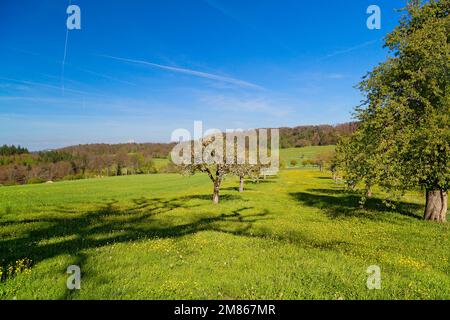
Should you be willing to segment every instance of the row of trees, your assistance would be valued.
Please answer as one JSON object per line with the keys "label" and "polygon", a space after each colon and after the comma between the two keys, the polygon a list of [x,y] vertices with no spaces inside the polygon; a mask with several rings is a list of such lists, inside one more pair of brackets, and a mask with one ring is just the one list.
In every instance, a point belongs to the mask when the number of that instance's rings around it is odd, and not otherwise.
{"label": "row of trees", "polygon": [[175,145],[172,143],[128,143],[124,144],[92,144],[72,146],[59,149],[58,151],[66,152],[72,155],[89,157],[95,155],[107,155],[130,154],[141,154],[147,158],[166,158]]}
{"label": "row of trees", "polygon": [[[230,143],[222,143],[227,139],[224,133],[219,133],[201,139],[197,141],[188,141],[183,144],[191,145],[187,148],[182,148],[184,153],[187,149],[190,154],[182,156],[186,159],[188,163],[180,164],[181,173],[187,175],[192,175],[198,172],[207,174],[210,179],[213,186],[212,201],[214,204],[218,204],[220,200],[220,188],[224,178],[228,174],[239,178],[239,192],[244,192],[244,182],[246,177],[258,180],[264,169],[270,168],[271,163],[262,165],[259,152],[255,156],[257,161],[250,161],[250,142],[246,137],[246,133],[235,133],[236,140]],[[243,142],[242,150],[238,146],[238,141],[241,138]],[[227,157],[234,159],[230,164]],[[195,144],[201,147],[196,149]]]}
{"label": "row of trees", "polygon": [[432,1],[422,4],[418,1],[410,1],[405,14],[397,28],[385,38],[385,45],[392,53],[388,60],[380,64],[364,78],[360,85],[360,89],[366,98],[362,105],[356,109],[356,117],[360,121],[355,134],[341,140],[337,147],[336,169],[344,178],[351,187],[362,187],[369,197],[373,185],[379,185],[393,195],[401,195],[407,190],[421,188],[426,196],[424,219],[442,222],[446,221],[450,178],[450,0]]}
{"label": "row of trees", "polygon": [[16,146],[13,145],[13,146],[4,145],[0,147],[0,156],[11,156],[16,155],[25,154],[29,153],[28,149],[21,147],[20,145],[16,147]]}
{"label": "row of trees", "polygon": [[[57,150],[31,153],[25,148],[18,146],[0,146],[0,183],[5,185],[65,179],[76,179],[94,176],[106,176],[126,174],[152,173],[156,171],[151,160],[157,158],[168,158],[170,152],[176,144],[170,143],[129,143],[125,144],[95,144],[71,146]],[[302,126],[294,128],[280,128],[280,143],[282,147],[336,144],[337,136],[350,134],[357,127],[357,123],[347,123],[334,126],[329,125],[311,126]],[[178,172],[179,168],[171,163],[159,170],[165,172]],[[239,170],[251,172],[255,170],[249,168],[243,168]]]}
{"label": "row of trees", "polygon": [[[301,165],[305,167],[306,167],[310,166],[319,168],[319,169],[322,173],[326,167],[329,166],[330,170],[333,170],[333,166],[336,158],[335,151],[328,151],[326,152],[319,153],[314,156],[315,157],[305,159],[302,156]],[[296,159],[292,159],[289,163],[291,167],[295,167],[299,164],[299,160]]]}
{"label": "row of trees", "polygon": [[308,146],[317,146],[336,145],[340,136],[347,136],[351,134],[357,129],[357,122],[348,122],[350,123],[339,124],[334,126],[330,125],[304,126],[300,126],[292,128],[280,128],[280,144],[281,148],[305,147]]}
{"label": "row of trees", "polygon": [[323,172],[325,168],[329,166],[332,171],[332,167],[335,160],[335,152],[333,151],[327,151],[329,152],[325,152],[317,154],[317,155],[310,159],[306,159],[302,161],[302,165],[305,166],[313,166],[319,168],[320,171]]}
{"label": "row of trees", "polygon": [[[12,146],[8,147],[9,151],[0,157],[0,184],[8,185],[15,184],[34,183],[67,179],[79,179],[96,176],[107,176],[156,173],[157,171],[153,159],[161,154],[166,156],[173,145],[167,144],[127,144],[125,145],[87,145],[34,153],[24,152],[11,152],[22,148]],[[169,172],[178,170],[173,166],[168,165],[161,170]]]}

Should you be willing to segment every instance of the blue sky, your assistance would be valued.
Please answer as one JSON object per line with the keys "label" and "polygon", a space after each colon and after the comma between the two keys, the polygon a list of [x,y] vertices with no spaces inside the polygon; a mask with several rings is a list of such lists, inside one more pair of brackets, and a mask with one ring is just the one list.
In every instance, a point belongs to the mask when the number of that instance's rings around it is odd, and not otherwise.
{"label": "blue sky", "polygon": [[[334,124],[350,120],[353,109],[362,97],[354,87],[365,73],[386,57],[387,53],[382,47],[382,39],[396,24],[401,13],[394,11],[404,5],[405,1],[379,0],[312,1],[290,0],[75,0],[1,0],[0,8],[0,144],[19,144],[35,150],[85,143],[146,142],[169,141],[172,130],[179,128],[193,129],[193,120],[202,120],[205,128],[227,129],[292,126],[304,124]],[[67,31],[66,22],[69,2],[81,7],[81,30]],[[368,30],[366,8],[372,4],[378,5],[382,11],[382,30]]]}

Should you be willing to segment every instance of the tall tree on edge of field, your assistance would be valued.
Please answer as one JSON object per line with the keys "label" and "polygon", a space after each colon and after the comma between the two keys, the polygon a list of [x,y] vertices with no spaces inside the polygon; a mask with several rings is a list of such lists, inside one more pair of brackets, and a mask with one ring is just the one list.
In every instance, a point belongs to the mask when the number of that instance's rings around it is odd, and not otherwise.
{"label": "tall tree on edge of field", "polygon": [[385,39],[385,45],[392,54],[387,60],[376,67],[361,81],[360,88],[366,98],[362,105],[356,109],[356,116],[360,123],[356,133],[338,148],[338,158],[351,160],[344,168],[344,178],[355,184],[364,181],[375,182],[390,191],[398,191],[403,192],[408,189],[420,187],[426,192],[426,202],[424,219],[442,222],[446,221],[448,205],[448,192],[450,184],[450,116],[450,0],[431,0],[423,4],[418,1],[410,1],[398,26]]}

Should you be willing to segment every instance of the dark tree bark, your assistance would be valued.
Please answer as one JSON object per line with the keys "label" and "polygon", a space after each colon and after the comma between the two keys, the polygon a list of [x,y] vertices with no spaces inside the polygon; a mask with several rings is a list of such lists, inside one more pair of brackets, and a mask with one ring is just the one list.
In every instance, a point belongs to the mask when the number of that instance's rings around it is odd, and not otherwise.
{"label": "dark tree bark", "polygon": [[239,192],[242,192],[240,193],[244,192],[244,177],[242,176],[241,175],[240,180]]}
{"label": "dark tree bark", "polygon": [[448,192],[444,190],[427,190],[426,195],[426,203],[424,215],[424,219],[433,221],[442,222],[446,222],[446,219],[448,207]]}

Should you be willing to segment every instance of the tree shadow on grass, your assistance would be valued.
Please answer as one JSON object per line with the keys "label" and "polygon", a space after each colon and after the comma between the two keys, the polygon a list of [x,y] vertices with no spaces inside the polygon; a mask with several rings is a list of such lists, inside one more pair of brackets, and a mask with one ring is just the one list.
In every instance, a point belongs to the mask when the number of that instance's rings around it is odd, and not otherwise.
{"label": "tree shadow on grass", "polygon": [[[203,195],[195,195],[185,196],[181,198],[179,199],[183,201],[197,200],[212,201],[212,195],[210,194],[205,194]],[[243,200],[241,196],[237,195],[225,194],[220,194],[220,202],[231,201],[239,200]],[[221,189],[222,191],[228,189]]]}
{"label": "tree shadow on grass", "polygon": [[382,199],[376,198],[371,198],[367,199],[363,209],[360,204],[361,196],[357,194],[347,192],[344,190],[322,189],[309,189],[308,192],[298,192],[289,194],[304,205],[321,209],[331,218],[335,219],[340,218],[348,218],[352,217],[363,218],[373,220],[391,220],[393,212],[406,217],[420,220],[423,218],[416,213],[422,208],[420,205],[398,201],[393,203],[396,208],[390,208],[384,203]]}
{"label": "tree shadow on grass", "polygon": [[[12,230],[20,230],[20,226],[27,224],[26,228],[21,233],[11,234],[0,240],[0,266],[6,267],[19,259],[26,258],[32,260],[33,264],[62,255],[69,255],[71,264],[84,265],[89,254],[86,250],[108,246],[112,244],[155,239],[171,239],[180,238],[201,232],[212,231],[242,237],[284,242],[297,245],[306,248],[314,248],[324,250],[330,250],[346,244],[336,241],[322,241],[310,234],[303,234],[296,231],[276,232],[260,222],[272,219],[267,208],[260,211],[248,206],[244,206],[222,214],[217,208],[215,213],[193,214],[188,215],[172,214],[178,209],[193,209],[199,206],[192,199],[206,199],[202,196],[191,196],[171,199],[152,198],[154,199],[140,198],[132,200],[130,205],[125,207],[121,206],[114,200],[102,204],[96,209],[80,213],[76,208],[66,207],[58,207],[51,215],[33,219],[13,221],[8,221],[8,227],[12,225]],[[88,275],[83,274],[83,279],[101,276],[93,274],[91,270]],[[67,266],[61,266],[61,270],[54,270],[58,274],[64,274]],[[65,299],[73,297],[73,293],[66,293],[61,298]]]}
{"label": "tree shadow on grass", "polygon": [[[239,190],[239,186],[235,187],[231,187],[221,188],[222,191],[234,191],[238,192]],[[246,185],[244,185],[244,191],[250,191],[255,189],[249,187]]]}
{"label": "tree shadow on grass", "polygon": [[253,180],[253,179],[246,180],[246,184],[265,184],[276,183],[278,181],[278,177],[267,177],[266,179],[262,178],[257,179]]}
{"label": "tree shadow on grass", "polygon": [[[160,216],[171,212],[179,208],[192,209],[199,206],[188,201],[194,199],[206,199],[202,196],[192,196],[173,199],[155,198],[151,199],[141,198],[132,200],[132,205],[125,208],[117,206],[115,200],[109,202],[102,205],[97,209],[81,213],[74,208],[59,207],[51,216],[39,218],[3,222],[4,225],[17,230],[19,226],[27,226],[21,234],[12,234],[8,237],[0,240],[0,266],[6,267],[19,259],[28,258],[35,264],[41,261],[65,254],[70,255],[81,261],[85,260],[83,251],[112,244],[155,238],[177,238],[204,231],[221,231],[233,234],[244,234],[254,222],[265,219],[268,214],[268,210],[258,213],[243,213],[253,207],[244,207],[221,214],[206,214],[199,218],[195,215],[186,216],[181,224],[179,215],[177,218]],[[222,223],[226,223],[226,228],[222,229]]]}

